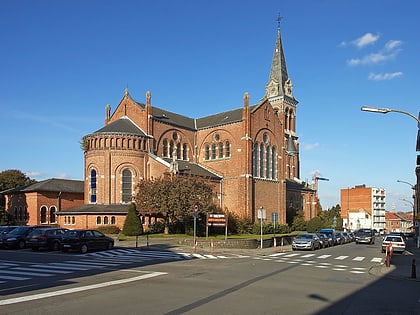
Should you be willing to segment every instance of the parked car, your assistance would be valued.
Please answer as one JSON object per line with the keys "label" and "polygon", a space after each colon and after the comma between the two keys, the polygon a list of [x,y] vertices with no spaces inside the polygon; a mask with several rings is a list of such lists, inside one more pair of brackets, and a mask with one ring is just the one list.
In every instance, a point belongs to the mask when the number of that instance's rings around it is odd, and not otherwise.
{"label": "parked car", "polygon": [[386,247],[391,244],[392,244],[392,248],[394,252],[404,252],[406,248],[406,244],[404,239],[402,236],[396,235],[386,235],[383,240],[381,247],[382,252],[384,253],[386,251]]}
{"label": "parked car", "polygon": [[27,247],[31,247],[34,251],[39,249],[44,248],[52,250],[61,250],[61,241],[64,234],[68,229],[64,228],[37,228],[31,232],[28,236],[26,241]]}
{"label": "parked car", "polygon": [[321,245],[319,237],[314,233],[307,233],[298,235],[293,239],[292,244],[292,248],[293,250],[302,249],[308,249],[313,250],[322,248],[321,247]]}
{"label": "parked car", "polygon": [[70,250],[76,250],[82,253],[86,253],[90,250],[112,249],[114,245],[114,240],[100,232],[101,231],[93,230],[76,229],[66,231],[62,238],[61,245],[61,249],[64,253]]}
{"label": "parked car", "polygon": [[335,230],[333,229],[325,228],[320,230],[320,233],[327,235],[328,238],[331,245],[332,246],[336,245]]}
{"label": "parked car", "polygon": [[39,226],[18,226],[12,230],[8,233],[2,235],[2,246],[6,248],[15,248],[22,249],[26,247],[26,239],[29,234],[30,233]]}
{"label": "parked car", "polygon": [[345,242],[343,243],[351,243],[353,241],[351,236],[350,233],[346,232],[341,232],[344,237]]}
{"label": "parked car", "polygon": [[351,242],[354,242],[355,240],[355,234],[353,232],[349,232],[348,235],[350,236]]}
{"label": "parked car", "polygon": [[13,229],[17,227],[18,226],[0,226],[0,235],[6,234],[12,231]]}
{"label": "parked car", "polygon": [[361,228],[363,229],[359,229],[355,234],[355,240],[356,244],[364,243],[367,244],[374,244],[375,240],[375,235],[374,230],[373,230],[369,228]]}
{"label": "parked car", "polygon": [[345,239],[344,235],[340,232],[335,232],[335,245],[341,245],[345,243]]}
{"label": "parked car", "polygon": [[319,233],[317,235],[320,240],[321,244],[321,248],[326,248],[330,246],[330,243],[328,238],[325,234]]}

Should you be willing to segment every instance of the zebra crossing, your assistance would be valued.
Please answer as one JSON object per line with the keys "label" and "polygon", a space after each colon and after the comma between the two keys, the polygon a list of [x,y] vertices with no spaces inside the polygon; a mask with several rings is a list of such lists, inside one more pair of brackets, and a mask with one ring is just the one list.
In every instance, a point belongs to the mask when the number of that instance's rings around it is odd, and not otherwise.
{"label": "zebra crossing", "polygon": [[282,252],[281,252],[263,256],[256,256],[254,259],[266,261],[274,261],[279,263],[294,264],[304,266],[309,266],[321,269],[329,269],[335,271],[345,271],[356,274],[360,274],[367,273],[369,268],[361,267],[353,267],[349,265],[344,265],[345,262],[354,263],[367,262],[377,264],[383,264],[384,258],[382,257],[374,257],[370,258],[363,256],[357,256],[353,257],[346,255],[334,256],[330,254],[325,254],[319,255],[315,253]]}
{"label": "zebra crossing", "polygon": [[62,275],[70,274],[83,271],[98,270],[108,268],[116,268],[124,264],[137,263],[156,261],[173,261],[197,259],[215,259],[242,258],[247,256],[236,255],[231,257],[220,255],[189,253],[182,253],[166,251],[159,251],[153,250],[147,251],[129,248],[122,249],[116,247],[115,249],[78,255],[79,260],[66,260],[61,262],[39,263],[27,263],[0,261],[0,284],[12,281],[21,281],[28,280],[39,277],[47,278]]}

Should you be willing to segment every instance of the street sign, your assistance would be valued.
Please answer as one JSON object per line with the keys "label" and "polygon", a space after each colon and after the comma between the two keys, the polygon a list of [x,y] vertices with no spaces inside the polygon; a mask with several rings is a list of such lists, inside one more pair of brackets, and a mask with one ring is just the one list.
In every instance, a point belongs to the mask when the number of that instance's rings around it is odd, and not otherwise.
{"label": "street sign", "polygon": [[266,209],[261,208],[259,209],[258,210],[258,219],[262,220],[266,220]]}

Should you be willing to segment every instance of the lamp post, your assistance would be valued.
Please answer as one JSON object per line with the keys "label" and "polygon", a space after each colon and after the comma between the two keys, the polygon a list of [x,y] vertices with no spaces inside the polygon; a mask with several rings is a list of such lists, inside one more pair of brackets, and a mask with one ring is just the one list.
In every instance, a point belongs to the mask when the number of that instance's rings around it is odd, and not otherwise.
{"label": "lamp post", "polygon": [[[406,111],[395,109],[385,108],[381,108],[366,106],[362,106],[361,109],[362,111],[385,114],[392,112],[403,114],[408,116],[416,120],[418,129],[417,134],[417,142],[416,151],[420,151],[420,111],[418,117]],[[418,211],[419,203],[418,197],[419,195],[417,190],[419,185],[414,185],[408,184],[413,187],[414,195],[413,218],[413,228],[415,231],[416,243],[416,247],[420,247],[419,227],[417,225],[415,228],[416,219],[416,215],[420,212]],[[416,170],[415,172],[417,176],[417,182],[418,184],[420,179],[419,177],[418,170],[420,166],[416,165]],[[419,161],[419,154],[417,157],[417,161]],[[403,181],[399,182],[407,183]]]}
{"label": "lamp post", "polygon": [[[416,193],[416,185],[412,185],[412,184],[406,181],[401,180],[397,180],[397,182],[406,184],[410,186],[413,191],[413,195],[412,196],[413,200],[412,204],[413,208],[413,220],[412,218],[413,232],[414,230],[415,224],[416,208],[415,210]],[[404,199],[404,201],[408,201]]]}

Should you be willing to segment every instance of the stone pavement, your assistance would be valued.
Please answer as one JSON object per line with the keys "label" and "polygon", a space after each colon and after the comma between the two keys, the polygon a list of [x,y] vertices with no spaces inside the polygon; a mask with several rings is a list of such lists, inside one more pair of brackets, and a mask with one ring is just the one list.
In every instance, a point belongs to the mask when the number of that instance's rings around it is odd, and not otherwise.
{"label": "stone pavement", "polygon": [[[397,279],[405,279],[413,281],[420,281],[420,248],[416,248],[414,239],[410,238],[407,241],[407,247],[406,252],[402,254],[396,253],[392,256],[390,267],[386,267],[385,263],[379,264],[374,266],[370,269],[369,273],[373,275]],[[186,245],[177,238],[148,238],[142,234],[137,240],[123,241],[115,240],[115,247],[124,247],[139,248],[145,250],[168,250],[176,252],[193,253],[195,247]],[[269,255],[275,252],[285,252],[292,251],[291,245],[278,246],[274,249],[273,247],[262,248],[224,248],[210,247],[209,243],[202,242],[195,248],[195,252],[201,254],[222,254],[227,253],[240,255],[257,256],[262,256]],[[413,261],[415,264],[413,267]]]}
{"label": "stone pavement", "polygon": [[400,279],[405,279],[420,282],[420,248],[416,247],[415,241],[412,237],[407,240],[407,245],[406,250],[403,254],[395,253],[391,258],[390,267],[386,267],[386,264],[384,263],[374,266],[369,270],[370,274],[380,276],[384,276],[389,278]]}

